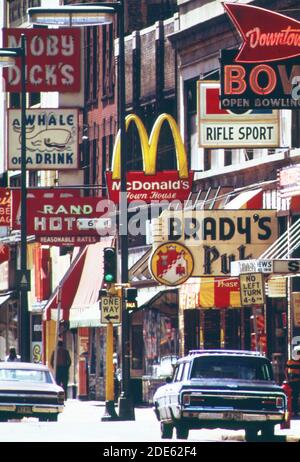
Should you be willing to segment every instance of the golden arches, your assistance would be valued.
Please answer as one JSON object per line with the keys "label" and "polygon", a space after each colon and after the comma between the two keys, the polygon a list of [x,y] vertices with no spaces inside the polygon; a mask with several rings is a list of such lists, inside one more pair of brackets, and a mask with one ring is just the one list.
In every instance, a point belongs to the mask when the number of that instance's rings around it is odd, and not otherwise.
{"label": "golden arches", "polygon": [[[135,114],[131,114],[126,117],[126,132],[131,122],[134,123],[138,131],[140,139],[143,161],[143,167],[146,175],[152,175],[156,173],[157,151],[159,138],[162,125],[165,121],[169,124],[172,134],[176,151],[177,169],[178,169],[180,178],[188,178],[188,167],[186,151],[180,134],[178,126],[175,120],[171,115],[164,113],[157,118],[153,127],[149,138],[142,120]],[[114,147],[112,162],[112,180],[118,180],[121,176],[121,163],[120,140],[120,130],[117,135]]]}

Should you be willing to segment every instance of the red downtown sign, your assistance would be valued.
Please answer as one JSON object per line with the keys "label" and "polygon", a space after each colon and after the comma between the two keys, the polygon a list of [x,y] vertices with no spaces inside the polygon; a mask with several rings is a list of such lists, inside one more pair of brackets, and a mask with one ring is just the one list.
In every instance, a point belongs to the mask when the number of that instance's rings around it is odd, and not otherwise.
{"label": "red downtown sign", "polygon": [[258,7],[250,5],[225,3],[224,7],[243,39],[243,44],[234,62],[245,63],[252,63],[274,61],[282,60],[298,56],[300,55],[300,22],[284,15]]}

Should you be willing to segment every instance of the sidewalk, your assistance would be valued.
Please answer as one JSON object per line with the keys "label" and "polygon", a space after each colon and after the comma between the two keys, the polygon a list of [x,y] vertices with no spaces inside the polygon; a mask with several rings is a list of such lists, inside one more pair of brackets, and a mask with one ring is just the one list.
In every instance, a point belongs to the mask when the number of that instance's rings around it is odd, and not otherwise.
{"label": "sidewalk", "polygon": [[[291,420],[290,429],[281,429],[279,424],[275,428],[275,433],[274,442],[300,442],[300,417]],[[221,440],[228,441],[245,441],[244,431],[239,431],[237,432],[231,432],[223,435]]]}

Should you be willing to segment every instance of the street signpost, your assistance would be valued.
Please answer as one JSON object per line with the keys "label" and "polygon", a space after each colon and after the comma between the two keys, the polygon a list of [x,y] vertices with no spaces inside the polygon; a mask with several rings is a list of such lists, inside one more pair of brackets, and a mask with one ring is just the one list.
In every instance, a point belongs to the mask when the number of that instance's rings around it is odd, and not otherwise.
{"label": "street signpost", "polygon": [[121,322],[121,317],[122,307],[121,298],[117,296],[104,296],[100,298],[101,321],[102,324],[106,324],[110,323],[115,324],[120,324]]}
{"label": "street signpost", "polygon": [[262,273],[252,273],[248,274],[240,274],[240,285],[241,303],[243,306],[258,305],[263,305],[265,301],[264,290],[264,277]]}
{"label": "street signpost", "polygon": [[242,260],[231,262],[231,276],[238,276],[241,274],[258,273],[262,273],[267,275],[274,274],[294,274],[300,272],[300,259],[287,259],[261,260]]}

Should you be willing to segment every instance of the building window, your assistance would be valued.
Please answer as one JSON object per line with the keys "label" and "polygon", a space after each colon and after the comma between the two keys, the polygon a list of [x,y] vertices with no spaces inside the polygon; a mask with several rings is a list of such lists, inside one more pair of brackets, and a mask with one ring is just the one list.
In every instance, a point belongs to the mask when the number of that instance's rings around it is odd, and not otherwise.
{"label": "building window", "polygon": [[18,93],[10,93],[9,96],[9,104],[10,108],[15,109],[21,108],[20,107],[21,103],[20,102],[20,94]]}
{"label": "building window", "polygon": [[41,103],[41,94],[39,93],[29,93],[29,105],[30,107],[35,106]]}
{"label": "building window", "polygon": [[232,150],[226,149],[224,151],[224,166],[227,166],[232,165]]}
{"label": "building window", "polygon": [[212,151],[211,149],[207,149],[205,148],[203,152],[204,157],[203,168],[204,166],[204,171],[210,170],[211,168],[211,159]]}
{"label": "building window", "polygon": [[114,47],[113,38],[113,28],[111,24],[107,26],[103,27],[103,38],[102,43],[103,41],[102,60],[102,91],[104,97],[113,97],[114,91],[114,87],[115,79],[114,81],[113,51]]}
{"label": "building window", "polygon": [[199,155],[198,148],[198,134],[197,111],[197,80],[193,79],[185,83],[185,93],[187,112],[187,146],[189,165],[197,168],[197,160]]}
{"label": "building window", "polygon": [[245,160],[248,161],[254,159],[254,150],[252,149],[245,149]]}
{"label": "building window", "polygon": [[[106,138],[105,135],[102,139],[102,187],[106,186],[106,178],[105,174],[107,166],[106,165]],[[105,191],[103,192],[107,194],[107,191]]]}

